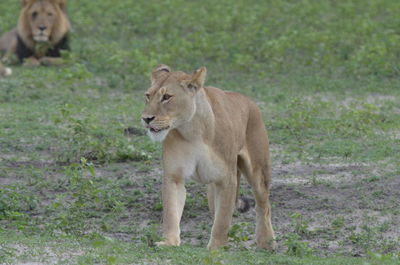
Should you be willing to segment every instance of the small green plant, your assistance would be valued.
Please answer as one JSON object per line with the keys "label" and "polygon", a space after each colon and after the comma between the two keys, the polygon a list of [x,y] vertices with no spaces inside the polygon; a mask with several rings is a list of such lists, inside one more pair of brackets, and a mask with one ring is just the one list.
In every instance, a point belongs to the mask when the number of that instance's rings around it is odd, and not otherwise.
{"label": "small green plant", "polygon": [[368,256],[373,262],[373,264],[382,264],[394,262],[399,262],[400,260],[400,253],[393,253],[383,254],[369,251],[368,253],[367,251]]}
{"label": "small green plant", "polygon": [[220,252],[216,250],[212,250],[207,257],[203,258],[202,263],[202,264],[207,265],[221,265],[226,264],[223,261],[223,260],[222,256]]}
{"label": "small green plant", "polygon": [[368,182],[375,182],[380,180],[382,178],[379,176],[372,176],[368,177],[364,179],[363,180],[363,181]]}
{"label": "small green plant", "polygon": [[383,115],[379,113],[379,108],[374,105],[365,103],[361,108],[357,107],[353,107],[349,109],[343,107],[342,111],[337,128],[342,134],[347,135],[351,134],[356,135],[364,134],[371,131],[375,126],[381,123],[385,120]]}
{"label": "small green plant", "polygon": [[0,249],[0,263],[5,264],[7,264],[7,259],[15,256],[17,251],[15,248],[13,248],[5,246],[1,246]]}
{"label": "small green plant", "polygon": [[[114,161],[118,162],[135,161],[146,161],[151,159],[151,155],[146,152],[135,147],[133,143],[123,135],[123,130],[118,134],[110,134],[104,133],[104,129],[97,124],[95,117],[89,114],[83,116],[74,114],[76,110],[74,105],[69,104],[64,104],[60,109],[60,115],[54,119],[55,124],[59,126],[63,129],[60,138],[61,145],[65,148],[58,154],[58,159],[60,163],[73,163],[79,161],[79,158],[83,157],[98,164]],[[85,109],[82,109],[78,112],[85,113]]]}
{"label": "small green plant", "polygon": [[155,247],[157,242],[161,241],[163,239],[158,235],[159,225],[157,224],[152,224],[144,229],[143,232],[143,236],[141,237],[141,241],[150,247]]}
{"label": "small green plant", "polygon": [[103,162],[107,161],[108,157],[108,151],[113,143],[109,138],[105,138],[101,133],[98,133],[98,127],[93,121],[90,115],[82,117],[75,117],[73,114],[74,106],[70,104],[65,104],[60,109],[61,117],[58,117],[54,120],[56,125],[60,125],[64,129],[60,137],[63,145],[69,152],[62,151],[59,155],[58,161],[62,162],[71,163],[79,161],[80,157],[84,157],[87,159],[92,161]]}
{"label": "small green plant", "polygon": [[68,233],[77,234],[81,234],[86,230],[85,223],[87,219],[98,215],[98,212],[118,214],[124,210],[124,204],[121,197],[122,191],[116,186],[110,185],[110,183],[101,183],[104,181],[95,177],[95,171],[93,163],[87,161],[86,158],[82,158],[79,164],[74,163],[67,167],[65,173],[68,179],[67,188],[67,192],[59,196],[57,200],[51,205],[48,210],[57,212],[54,224],[56,228]]}
{"label": "small green plant", "polygon": [[302,241],[302,236],[306,236],[310,234],[310,232],[308,229],[308,221],[305,221],[303,217],[300,213],[294,213],[290,215],[291,221],[291,225],[295,231],[292,233],[288,233],[285,237],[284,245],[287,247],[287,253],[291,255],[300,257],[312,254],[312,250],[309,246],[309,242]]}
{"label": "small green plant", "polygon": [[8,186],[0,189],[0,220],[22,220],[26,217],[25,212],[34,210],[37,206],[38,202],[36,197],[31,193],[25,190],[21,190],[18,186]]}
{"label": "small green plant", "polygon": [[250,224],[248,223],[237,223],[232,226],[228,234],[230,241],[237,243],[244,242],[249,240],[249,238],[250,230],[249,232]]}
{"label": "small green plant", "polygon": [[287,248],[286,254],[287,252],[287,254],[295,256],[300,257],[306,256],[312,254],[312,250],[309,246],[309,242],[301,241],[301,239],[299,235],[295,233],[290,233],[285,236],[285,239],[284,244]]}
{"label": "small green plant", "polygon": [[294,229],[295,233],[299,234],[300,235],[309,235],[310,233],[311,232],[307,229],[309,228],[308,221],[304,220],[304,217],[299,213],[294,213],[290,216],[291,222],[292,220],[291,225]]}
{"label": "small green plant", "polygon": [[331,226],[334,229],[339,229],[343,227],[345,223],[345,220],[343,216],[339,216],[341,217],[338,217],[332,221]]}

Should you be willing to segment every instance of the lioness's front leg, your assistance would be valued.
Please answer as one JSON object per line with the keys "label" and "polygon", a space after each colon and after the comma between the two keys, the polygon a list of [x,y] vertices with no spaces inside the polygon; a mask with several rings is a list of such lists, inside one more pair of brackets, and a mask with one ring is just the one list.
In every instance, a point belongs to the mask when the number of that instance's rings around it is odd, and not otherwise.
{"label": "lioness's front leg", "polygon": [[216,249],[224,245],[228,242],[228,233],[231,223],[233,213],[235,208],[236,190],[237,181],[236,176],[231,179],[222,183],[216,183],[214,187],[215,210],[213,227],[212,228],[211,237],[207,247],[210,249]]}
{"label": "lioness's front leg", "polygon": [[186,190],[184,186],[184,179],[180,176],[165,174],[163,180],[162,190],[163,212],[163,233],[164,241],[158,242],[157,245],[165,245],[180,246],[180,228],[179,226],[185,202],[186,196]]}
{"label": "lioness's front leg", "polygon": [[214,221],[215,213],[215,195],[216,193],[215,188],[215,184],[213,183],[209,184],[208,185],[207,194],[209,209],[212,218]]}

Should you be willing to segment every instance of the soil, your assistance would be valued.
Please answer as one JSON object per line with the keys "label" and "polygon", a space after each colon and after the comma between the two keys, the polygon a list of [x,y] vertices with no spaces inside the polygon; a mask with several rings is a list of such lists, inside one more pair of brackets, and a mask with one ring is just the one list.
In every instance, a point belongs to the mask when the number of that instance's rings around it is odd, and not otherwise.
{"label": "soil", "polygon": [[[363,164],[304,164],[300,162],[289,164],[282,164],[276,163],[273,170],[273,181],[271,189],[272,219],[278,242],[278,253],[287,251],[286,240],[291,233],[298,233],[301,241],[308,242],[308,246],[318,255],[344,254],[351,256],[365,256],[368,251],[385,252],[400,251],[400,231],[398,225],[400,218],[400,177],[384,177],[377,179],[371,178],[374,166]],[[189,181],[187,185],[187,201],[181,223],[182,237],[182,243],[205,247],[209,238],[212,221],[208,211],[205,194],[206,186]],[[132,189],[141,189],[145,194],[139,201],[144,205],[142,210],[131,209],[131,216],[139,223],[137,231],[141,231],[151,224],[161,224],[161,212],[153,209],[154,205],[160,202],[160,190],[162,171],[159,163],[153,165],[153,169],[146,172],[134,171],[127,165],[126,171],[137,182]],[[235,212],[234,217],[234,224],[240,224],[243,229],[242,233],[248,235],[249,239],[245,241],[231,240],[230,247],[235,248],[255,248],[254,234],[255,224],[255,212],[254,207],[245,213]],[[296,231],[295,222],[291,217],[295,213],[301,214],[301,222],[305,227],[305,231]],[[246,196],[251,197],[250,187],[243,179],[241,190]],[[126,240],[131,240],[132,236],[128,234],[109,235]],[[157,192],[146,193],[143,183],[151,183],[152,189]],[[108,175],[108,171],[103,171],[103,175]]]}
{"label": "soil", "polygon": [[[301,241],[306,242],[315,254],[322,256],[336,254],[355,256],[365,256],[370,250],[381,253],[400,252],[400,231],[398,227],[400,220],[400,177],[384,174],[381,166],[358,163],[338,163],[324,164],[299,162],[282,163],[275,158],[273,165],[273,179],[271,188],[272,220],[277,237],[278,247],[277,251],[282,253],[287,251],[288,237],[294,233],[298,234]],[[142,194],[136,199],[135,205],[126,207],[127,213],[116,222],[114,231],[108,231],[107,236],[128,241],[140,241],[144,231],[156,223],[159,231],[162,219],[160,206],[161,198],[160,191],[161,187],[162,171],[159,161],[152,164],[150,168],[139,169],[132,163],[122,163],[96,168],[96,176],[113,179],[123,179],[131,183],[123,188],[131,193],[139,190]],[[206,186],[188,180],[187,187],[188,194],[181,225],[183,243],[205,248],[209,239],[212,221],[208,211],[206,196]],[[240,232],[250,239],[231,238],[230,248],[255,248],[254,234],[255,226],[255,211],[253,206],[247,213],[235,212],[233,222],[241,227]],[[241,194],[247,197],[252,198],[249,186],[243,178],[241,182]],[[8,185],[18,180],[2,176],[0,180],[0,185]],[[31,162],[33,167],[40,168],[49,166],[47,161]],[[12,162],[10,166],[15,167],[29,163],[24,161]],[[297,221],[301,227],[296,229],[296,221],[291,216],[296,213],[300,214]]]}

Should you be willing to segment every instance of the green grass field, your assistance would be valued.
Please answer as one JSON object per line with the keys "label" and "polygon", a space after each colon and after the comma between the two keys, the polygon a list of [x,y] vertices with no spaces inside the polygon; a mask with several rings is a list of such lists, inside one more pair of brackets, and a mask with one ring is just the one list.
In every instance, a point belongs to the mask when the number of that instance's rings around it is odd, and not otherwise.
{"label": "green grass field", "polygon": [[[400,2],[396,0],[322,0],[255,1],[251,0],[189,1],[178,0],[162,1],[144,0],[96,1],[69,1],[68,11],[73,27],[71,42],[72,51],[64,55],[68,65],[61,68],[27,68],[12,64],[14,75],[0,81],[0,264],[130,264],[400,264],[400,162]],[[188,182],[188,196],[182,221],[182,248],[155,247],[154,242],[160,239],[161,206],[160,187],[162,173],[160,163],[160,145],[150,142],[139,123],[151,70],[161,62],[188,73],[204,65],[208,70],[207,85],[240,92],[255,100],[261,108],[270,139],[273,168],[273,181],[271,192],[273,223],[279,247],[276,253],[257,251],[254,242],[254,209],[244,214],[235,213],[229,246],[216,252],[205,250],[212,222],[208,212],[204,185]],[[2,0],[0,4],[0,33],[16,26],[20,1]],[[241,193],[251,196],[249,186],[242,181]]]}

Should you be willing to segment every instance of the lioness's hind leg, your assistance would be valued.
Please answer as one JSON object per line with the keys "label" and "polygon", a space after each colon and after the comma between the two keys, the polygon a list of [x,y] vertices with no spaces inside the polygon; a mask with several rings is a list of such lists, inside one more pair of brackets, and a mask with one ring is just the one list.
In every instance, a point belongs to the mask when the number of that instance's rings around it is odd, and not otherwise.
{"label": "lioness's hind leg", "polygon": [[271,221],[271,208],[269,200],[269,190],[264,180],[265,178],[263,175],[262,171],[254,174],[254,182],[252,186],[256,201],[256,239],[258,247],[265,249],[271,250],[275,249],[276,245],[274,237],[274,233]]}
{"label": "lioness's hind leg", "polygon": [[271,209],[269,201],[269,194],[268,183],[269,175],[264,175],[269,173],[268,165],[264,167],[264,171],[259,167],[255,167],[259,169],[254,169],[251,163],[250,156],[246,154],[239,157],[239,162],[238,164],[241,171],[245,176],[252,188],[253,193],[255,197],[256,203],[256,239],[258,247],[265,249],[272,250],[275,248],[274,233],[271,222]]}
{"label": "lioness's hind leg", "polygon": [[269,200],[269,187],[271,179],[271,163],[269,157],[269,146],[267,134],[259,111],[254,111],[254,116],[251,122],[252,126],[247,132],[247,143],[246,147],[239,156],[238,164],[241,172],[243,172],[252,188],[253,193],[256,201],[256,239],[258,247],[265,249],[273,250],[276,246],[273,228],[271,222],[271,208]]}

